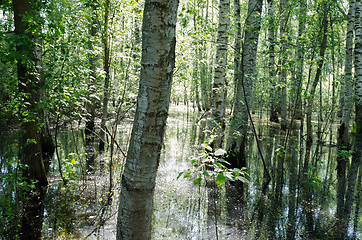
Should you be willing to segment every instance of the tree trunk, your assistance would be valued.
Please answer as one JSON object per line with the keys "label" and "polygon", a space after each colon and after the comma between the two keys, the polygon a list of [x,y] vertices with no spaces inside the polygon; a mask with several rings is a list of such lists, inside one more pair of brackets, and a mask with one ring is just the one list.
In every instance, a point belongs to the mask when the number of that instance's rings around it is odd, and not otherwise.
{"label": "tree trunk", "polygon": [[242,45],[242,49],[241,64],[240,68],[241,78],[237,83],[236,96],[233,108],[233,115],[228,135],[227,150],[229,153],[229,158],[228,160],[232,167],[240,167],[245,166],[245,148],[248,126],[248,105],[250,102],[255,69],[259,34],[261,20],[262,4],[263,0],[250,0],[248,4],[248,13],[245,25],[244,37],[244,41]]}
{"label": "tree trunk", "polygon": [[274,21],[275,21],[274,17],[273,4],[274,0],[268,0],[268,30],[269,52],[269,58],[268,62],[269,68],[269,76],[271,84],[270,97],[270,121],[275,122],[279,122],[277,111],[276,102],[276,86],[275,77],[276,73],[275,68],[275,28]]}
{"label": "tree trunk", "polygon": [[42,55],[41,45],[37,44],[38,38],[32,35],[33,30],[27,31],[37,27],[27,20],[36,17],[41,6],[31,0],[13,0],[15,31],[17,37],[16,52],[20,55],[17,66],[19,92],[24,99],[24,104],[20,106],[20,116],[22,116],[20,144],[20,160],[26,167],[23,171],[23,176],[29,185],[35,184],[35,188],[31,190],[22,189],[23,199],[23,209],[21,222],[20,239],[41,239],[41,235],[44,207],[44,200],[46,189],[48,183],[43,162],[40,134],[40,126],[38,116],[40,114],[39,109],[41,70],[41,53]]}
{"label": "tree trunk", "polygon": [[217,41],[216,52],[216,58],[215,62],[216,66],[215,70],[212,93],[213,91],[212,106],[212,124],[211,124],[215,138],[213,144],[214,149],[222,147],[223,140],[224,136],[224,119],[225,101],[224,103],[225,95],[226,66],[227,62],[228,36],[229,24],[230,4],[230,0],[220,0],[219,5],[219,21]]}
{"label": "tree trunk", "polygon": [[[241,63],[241,36],[242,32],[241,23],[241,17],[240,0],[234,0],[234,12],[235,28],[234,26],[235,32],[234,55],[234,85],[236,90],[237,83],[240,81],[241,77],[240,67]],[[234,98],[234,103],[236,98],[236,93],[235,91]]]}
{"label": "tree trunk", "polygon": [[100,153],[104,152],[105,144],[105,134],[106,130],[105,127],[107,119],[108,111],[107,112],[108,107],[109,95],[110,70],[110,47],[109,40],[110,42],[108,30],[109,26],[109,10],[110,0],[106,0],[104,7],[105,7],[104,25],[103,40],[104,60],[103,69],[105,73],[105,79],[103,93],[102,114],[101,127],[100,134],[99,151]]}
{"label": "tree trunk", "polygon": [[[346,192],[347,182],[346,175],[349,162],[349,156],[344,154],[350,149],[349,138],[349,125],[351,106],[347,106],[351,104],[351,97],[346,95],[347,93],[351,94],[352,87],[350,83],[352,79],[352,63],[353,41],[354,16],[356,13],[356,20],[360,18],[360,1],[358,0],[355,4],[354,0],[349,0],[349,8],[347,28],[346,51],[345,74],[345,83],[344,90],[346,91],[340,94],[344,94],[344,105],[342,111],[342,120],[338,130],[338,139],[337,144],[338,148],[337,157],[337,201],[335,234],[337,239],[343,239],[347,234],[346,230],[349,219],[354,190],[355,179],[357,174],[358,167],[354,166],[355,169],[350,168],[348,180],[348,190],[351,192]],[[356,30],[356,38],[355,42],[356,46],[355,64],[356,78],[361,70],[361,68],[358,64],[358,52],[357,47],[360,43],[361,25],[359,20],[357,20],[355,24]],[[356,164],[355,160],[353,164]]]}
{"label": "tree trunk", "polygon": [[[361,112],[362,108],[362,64],[362,50],[361,52],[362,41],[361,10],[361,1],[357,0],[355,9],[356,13],[356,20],[355,27],[356,25],[355,54],[355,73],[357,82],[356,87],[356,120],[357,130],[356,139],[353,152],[352,157],[351,167],[349,168],[348,181],[348,188],[345,195],[344,217],[343,237],[349,236],[347,231],[351,215],[352,205],[354,201],[354,196],[356,183],[357,179],[358,171],[361,167],[362,151],[362,137],[361,120],[362,116]],[[343,111],[343,118],[347,118],[349,120],[349,116],[345,116],[345,114],[350,114],[351,109],[347,109],[344,106]],[[350,0],[350,8],[354,5],[353,0]],[[345,105],[349,103],[345,95]],[[345,124],[349,123],[348,120]],[[346,89],[348,88],[346,84]]]}
{"label": "tree trunk", "polygon": [[[362,28],[361,24],[356,22],[356,27],[355,52],[354,50],[355,56],[355,76],[356,80],[355,89],[355,95],[356,101],[355,106],[356,112],[355,119],[357,130],[357,135],[358,135],[362,134]],[[360,0],[357,0],[358,6],[359,16],[358,20],[362,18],[361,14],[362,8],[361,4],[362,4]]]}
{"label": "tree trunk", "polygon": [[281,55],[280,57],[279,64],[281,69],[279,73],[279,83],[281,87],[280,91],[281,91],[280,101],[281,107],[280,105],[281,115],[281,128],[282,130],[286,130],[287,126],[287,94],[286,90],[287,80],[287,73],[286,66],[288,55],[287,57],[286,49],[287,51],[286,44],[286,40],[285,33],[288,27],[289,11],[290,11],[288,6],[289,4],[288,0],[282,0],[280,3],[280,11],[281,15],[280,28]]}
{"label": "tree trunk", "polygon": [[89,61],[90,65],[90,69],[89,94],[89,99],[87,99],[86,107],[87,109],[87,114],[84,133],[85,133],[85,150],[87,154],[86,159],[87,170],[91,172],[94,170],[95,150],[94,146],[95,130],[95,113],[97,105],[96,91],[98,78],[97,75],[97,64],[99,60],[99,56],[95,52],[95,40],[98,36],[99,30],[99,23],[98,18],[96,13],[98,6],[97,0],[91,0],[92,21],[90,30],[90,34],[91,40],[89,45],[90,53]]}
{"label": "tree trunk", "polygon": [[303,79],[304,65],[304,48],[303,37],[305,30],[306,13],[307,9],[306,2],[304,0],[300,1],[300,10],[298,18],[299,25],[298,26],[297,48],[296,53],[296,62],[297,66],[295,80],[293,86],[293,95],[294,107],[294,111],[295,113],[293,118],[301,120],[303,116],[302,111],[302,97],[301,95]]}
{"label": "tree trunk", "polygon": [[325,51],[327,46],[327,42],[328,22],[328,3],[325,2],[324,5],[323,15],[323,19],[321,23],[321,29],[323,33],[320,47],[320,51],[319,56],[317,69],[315,77],[311,87],[310,93],[308,99],[307,107],[306,111],[307,117],[307,143],[312,143],[312,125],[311,121],[313,105],[314,101],[314,97],[316,90],[316,88],[319,82],[324,62]]}
{"label": "tree trunk", "polygon": [[342,114],[342,121],[345,125],[345,129],[343,137],[345,142],[349,145],[349,132],[350,118],[352,106],[352,98],[353,78],[352,76],[353,52],[354,23],[355,19],[355,0],[350,0],[349,3],[348,21],[347,25],[346,52],[345,65],[344,88],[344,92],[340,93],[344,95],[344,102]]}
{"label": "tree trunk", "polygon": [[175,59],[175,47],[176,41],[175,34],[178,0],[146,0],[144,8],[142,34],[142,53],[140,82],[136,113],[124,173],[122,178],[119,208],[117,226],[117,240],[123,239],[142,240],[151,239],[151,223],[153,207],[153,195],[154,191],[156,174],[159,163],[160,155],[168,112],[173,71]]}

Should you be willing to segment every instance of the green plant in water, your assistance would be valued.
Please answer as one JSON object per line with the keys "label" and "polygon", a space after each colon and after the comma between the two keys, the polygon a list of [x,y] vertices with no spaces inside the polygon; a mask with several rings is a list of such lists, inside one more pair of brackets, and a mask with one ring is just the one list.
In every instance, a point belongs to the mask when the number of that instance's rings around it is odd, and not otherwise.
{"label": "green plant in water", "polygon": [[[310,172],[306,172],[304,173],[305,177],[304,184],[303,186],[306,188],[315,188],[313,189],[318,190],[321,184],[322,183],[320,178],[319,177],[314,175],[314,174]],[[312,165],[308,165],[308,169],[311,170],[316,168]]]}
{"label": "green plant in water", "polygon": [[206,143],[204,145],[204,151],[197,156],[191,158],[191,163],[193,168],[180,172],[177,178],[178,180],[182,175],[184,179],[185,178],[189,178],[192,176],[196,176],[196,178],[193,182],[194,185],[197,185],[201,183],[203,179],[209,178],[210,179],[215,179],[216,183],[218,187],[225,183],[226,180],[231,181],[241,181],[245,183],[249,183],[249,176],[245,168],[229,168],[226,166],[231,165],[222,157],[226,156],[226,151],[222,149],[219,149],[215,151]]}

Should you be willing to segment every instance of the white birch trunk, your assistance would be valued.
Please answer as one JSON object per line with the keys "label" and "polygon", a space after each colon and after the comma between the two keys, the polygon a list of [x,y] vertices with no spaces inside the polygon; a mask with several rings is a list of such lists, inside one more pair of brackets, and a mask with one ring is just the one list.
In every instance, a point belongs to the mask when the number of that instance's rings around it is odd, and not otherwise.
{"label": "white birch trunk", "polygon": [[344,85],[344,89],[343,87],[344,92],[340,93],[344,95],[344,102],[342,114],[342,122],[345,126],[345,134],[344,138],[346,142],[349,142],[349,132],[350,118],[352,106],[352,98],[353,80],[352,76],[353,54],[353,40],[354,34],[355,8],[355,0],[350,0],[349,3],[348,21],[347,26],[346,50],[345,70]]}
{"label": "white birch trunk", "polygon": [[[355,95],[356,101],[355,105],[356,111],[356,119],[357,131],[357,135],[361,135],[362,133],[362,37],[361,14],[359,11],[359,18],[356,22],[356,28],[355,26],[356,31],[355,42],[355,76],[356,80],[355,89]],[[358,6],[359,7],[355,10],[361,11],[361,1],[357,0]]]}
{"label": "white birch trunk", "polygon": [[154,191],[156,174],[158,166],[168,112],[171,87],[175,58],[175,45],[176,41],[175,34],[178,0],[146,0],[143,17],[142,38],[142,53],[140,82],[136,113],[124,173],[122,177],[122,184],[119,207],[117,227],[117,239],[144,240],[151,239],[151,223],[153,207],[153,195]]}
{"label": "white birch trunk", "polygon": [[227,60],[228,38],[229,21],[230,9],[230,0],[220,0],[219,5],[219,21],[217,41],[216,56],[216,63],[212,93],[213,91],[212,104],[212,118],[215,138],[214,141],[214,148],[222,147],[223,138],[224,134],[224,108],[225,90],[226,68]]}
{"label": "white birch trunk", "polygon": [[248,9],[248,16],[245,23],[244,40],[242,47],[241,70],[240,68],[241,78],[237,85],[236,96],[233,108],[233,115],[228,136],[227,146],[227,150],[235,159],[230,159],[232,165],[237,165],[242,164],[247,130],[248,128],[248,103],[250,106],[250,101],[252,93],[252,89],[254,78],[258,43],[263,0],[249,0]]}

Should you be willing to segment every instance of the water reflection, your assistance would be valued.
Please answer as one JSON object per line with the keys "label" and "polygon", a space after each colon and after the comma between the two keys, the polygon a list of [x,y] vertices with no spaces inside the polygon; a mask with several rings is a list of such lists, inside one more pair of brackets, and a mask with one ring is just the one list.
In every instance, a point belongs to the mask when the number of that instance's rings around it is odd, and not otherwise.
{"label": "water reflection", "polygon": [[[200,151],[200,144],[207,140],[206,126],[207,122],[204,118],[200,120],[194,110],[185,106],[171,106],[157,179],[154,201],[153,232],[153,239],[329,239],[333,233],[334,216],[336,207],[336,170],[336,149],[333,144],[337,141],[332,137],[328,145],[316,144],[310,146],[309,153],[305,151],[303,135],[298,126],[290,130],[286,139],[286,132],[281,131],[279,125],[272,124],[260,117],[257,122],[258,136],[267,166],[273,179],[263,194],[264,172],[253,134],[248,135],[247,157],[246,161],[251,183],[244,185],[244,190],[240,192],[240,185],[227,183],[218,188],[214,184],[203,181],[200,185],[193,186],[193,179],[180,177],[177,181],[178,173],[193,168],[189,159]],[[59,158],[62,162],[61,166],[70,182],[66,187],[62,186],[57,159],[55,155],[50,168],[50,183],[46,198],[43,230],[45,238],[56,238],[60,236],[69,236],[73,238],[104,239],[115,239],[120,173],[124,159],[122,152],[126,152],[131,128],[131,120],[125,120],[117,127],[116,144],[112,155],[109,148],[103,155],[95,154],[95,174],[89,174],[87,170],[85,140],[80,127],[75,125],[59,132],[58,141]],[[3,239],[10,239],[16,228],[13,223],[16,216],[17,203],[14,185],[9,184],[10,180],[7,176],[15,171],[17,156],[17,136],[15,131],[1,130],[0,152],[1,182],[0,197],[1,214],[7,216],[0,220]],[[101,162],[105,163],[105,168],[101,172]],[[107,127],[112,131],[115,126],[111,124]],[[360,233],[356,232],[356,238],[360,237]]]}

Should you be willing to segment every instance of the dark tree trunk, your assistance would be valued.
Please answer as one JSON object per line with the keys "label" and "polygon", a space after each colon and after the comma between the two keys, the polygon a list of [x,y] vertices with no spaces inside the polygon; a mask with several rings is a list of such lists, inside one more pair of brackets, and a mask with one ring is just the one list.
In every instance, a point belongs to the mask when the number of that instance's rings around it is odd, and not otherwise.
{"label": "dark tree trunk", "polygon": [[41,141],[39,120],[37,117],[39,113],[40,84],[40,80],[41,65],[38,63],[41,58],[41,50],[39,45],[35,44],[36,37],[32,35],[32,31],[26,31],[29,29],[38,27],[24,20],[38,15],[36,14],[39,7],[39,3],[28,0],[13,0],[14,17],[17,46],[16,50],[19,56],[17,68],[18,68],[19,93],[24,99],[24,104],[20,106],[20,115],[22,118],[20,144],[20,158],[22,163],[26,166],[23,170],[23,176],[26,180],[29,186],[34,184],[33,190],[20,189],[22,192],[22,199],[23,207],[20,234],[20,239],[41,239],[41,235],[44,207],[44,197],[48,183],[43,162]]}

